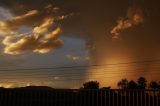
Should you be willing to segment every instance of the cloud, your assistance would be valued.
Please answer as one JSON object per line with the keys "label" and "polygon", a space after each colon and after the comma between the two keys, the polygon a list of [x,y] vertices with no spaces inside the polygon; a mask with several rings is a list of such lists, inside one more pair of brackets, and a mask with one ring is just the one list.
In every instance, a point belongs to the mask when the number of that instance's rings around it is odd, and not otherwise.
{"label": "cloud", "polygon": [[67,57],[67,58],[72,60],[75,61],[80,60],[82,58],[79,56],[77,56],[69,54],[65,56]]}
{"label": "cloud", "polygon": [[[17,54],[21,54],[25,52],[26,51],[31,51],[41,53],[46,53],[54,50],[62,46],[63,45],[62,41],[58,39],[58,37],[61,31],[61,28],[59,27],[52,31],[48,31],[48,27],[52,24],[53,20],[52,18],[50,19],[46,19],[43,24],[38,27],[35,27],[32,33],[24,35],[20,38],[19,39],[16,36],[8,36],[4,38],[3,43],[6,46],[4,50],[4,53],[15,55]],[[18,40],[15,41],[15,39],[18,39]]]}
{"label": "cloud", "polygon": [[54,80],[59,80],[61,78],[59,77],[54,77]]}
{"label": "cloud", "polygon": [[133,7],[129,8],[129,9],[127,13],[127,17],[126,18],[122,18],[118,19],[117,24],[111,31],[112,36],[113,34],[112,38],[119,38],[120,33],[123,31],[136,25],[138,25],[144,22],[144,20],[143,13],[141,9],[137,7]]}
{"label": "cloud", "polygon": [[67,57],[67,58],[74,61],[80,61],[84,60],[85,61],[89,61],[90,59],[90,57],[88,56],[82,56],[70,54],[69,54],[65,56]]}
{"label": "cloud", "polygon": [[[26,51],[30,51],[40,53],[47,53],[52,51],[63,46],[63,42],[58,38],[62,31],[60,25],[58,25],[54,22],[59,21],[65,19],[70,15],[55,15],[58,9],[59,8],[56,8],[51,5],[46,5],[42,11],[41,11],[34,9],[35,10],[30,10],[23,14],[12,17],[10,19],[6,20],[0,21],[0,35],[4,38],[2,43],[3,43],[5,47],[4,49],[4,53],[14,55],[25,53]],[[18,31],[22,29],[23,28],[29,28],[32,30],[31,31],[26,33]]]}
{"label": "cloud", "polygon": [[54,13],[51,11],[48,13],[44,11],[50,11],[48,10],[44,10],[40,12],[37,10],[31,10],[26,13],[18,16],[16,16],[4,21],[0,21],[0,33],[1,31],[0,35],[4,36],[12,34],[14,31],[14,33],[18,31],[17,30],[22,28],[23,27],[29,27],[33,28],[41,24],[44,24],[42,23],[46,18],[50,17],[54,18],[56,17],[50,14]]}

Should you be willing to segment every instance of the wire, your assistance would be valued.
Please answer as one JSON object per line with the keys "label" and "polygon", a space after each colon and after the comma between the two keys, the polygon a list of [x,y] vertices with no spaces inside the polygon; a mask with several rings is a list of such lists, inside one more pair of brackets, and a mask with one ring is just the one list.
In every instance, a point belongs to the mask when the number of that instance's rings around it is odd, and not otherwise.
{"label": "wire", "polygon": [[[94,80],[98,80],[96,81],[103,79],[104,80],[105,79],[118,77],[122,77],[123,78],[127,76],[125,75],[121,75],[123,76],[115,76],[101,77],[87,78],[72,78],[62,79],[54,80],[50,80],[48,81],[53,81],[54,84],[55,80],[57,82],[61,81],[59,82],[64,81],[62,82],[71,81],[78,81],[82,80],[87,81]],[[24,82],[40,82],[44,81],[44,82],[47,80],[35,81],[25,81],[21,80]],[[14,80],[10,81],[7,81],[7,83],[10,82],[20,82],[16,80],[17,81],[12,81]],[[137,76],[137,74],[133,74],[132,76]],[[154,76],[159,76],[159,74],[155,74]],[[26,79],[25,78],[25,80],[26,80]],[[2,82],[1,81],[1,83],[2,83]]]}
{"label": "wire", "polygon": [[[107,72],[109,70],[104,70],[105,69],[109,68],[113,68],[115,66],[124,65],[126,65],[122,67],[129,67],[129,65],[137,65],[139,66],[143,64],[144,65],[148,63],[155,62],[160,62],[160,60],[159,59],[155,60],[151,60],[141,61],[136,61],[124,63],[108,64],[95,65],[81,66],[76,66],[62,67],[44,68],[31,68],[13,69],[1,69],[0,71],[3,72],[5,71],[10,72],[14,72],[14,75],[11,76],[17,76],[16,78],[4,78],[10,80],[15,80],[20,79],[17,77],[23,78],[27,77],[28,79],[31,78],[35,79],[40,78],[42,79],[43,77],[45,78],[54,77],[59,77],[61,78],[56,80],[53,78],[55,82],[56,81],[65,81],[72,80],[70,81],[79,80],[83,80],[86,78],[78,78],[81,77],[79,72],[73,73],[74,72],[73,69],[77,71],[78,70],[84,70],[84,71],[88,68],[94,69],[95,67],[95,70],[103,69],[103,70],[103,73],[98,73],[94,71],[90,72],[86,72],[83,74],[82,72],[82,75],[95,75],[93,74],[100,75],[104,75],[103,76],[92,78],[96,80],[99,79],[104,79],[117,77],[126,76],[126,74],[121,72],[128,71],[127,74],[132,73],[133,73],[132,76],[134,76],[134,73],[137,77],[137,72],[147,72],[143,69],[137,69],[130,71],[132,70],[118,70],[118,72],[114,71],[110,72],[111,71]],[[47,70],[48,72],[47,74],[46,71],[43,73],[42,74],[42,76],[36,76],[32,73],[36,71],[33,70]],[[159,69],[160,67],[156,67],[152,67],[152,72],[148,72],[154,74],[154,76],[155,76],[159,75]],[[70,73],[60,73],[58,74],[52,73],[56,75],[50,75],[52,70],[57,71],[64,71],[69,70]],[[18,73],[20,74],[24,74],[26,69],[26,71],[31,70],[34,71],[32,72],[28,72],[30,73],[33,75],[26,75],[18,76]],[[106,76],[110,74],[118,75],[116,76],[112,76],[104,77],[106,74]],[[4,73],[0,73],[0,75],[5,75]],[[35,74],[37,75],[41,75],[40,73]],[[47,77],[46,77],[44,73],[46,73]],[[155,63],[159,65],[159,63]],[[17,72],[17,71],[21,71],[21,72]],[[3,77],[0,78],[3,79]],[[62,76],[63,79],[61,79]],[[157,73],[152,73],[155,72]],[[68,75],[70,76],[65,76]],[[109,66],[111,67],[108,67]],[[114,72],[116,73],[113,73]]]}
{"label": "wire", "polygon": [[155,59],[157,60],[152,60],[138,61],[126,62],[122,63],[108,64],[102,64],[92,65],[78,66],[70,66],[66,67],[68,66],[64,67],[58,67],[44,68],[29,68],[15,69],[1,69],[0,71],[8,71],[21,70],[38,70],[51,69],[65,69],[76,68],[80,68],[84,67],[82,68],[87,67],[85,68],[92,67],[106,66],[122,65],[125,64],[123,65],[130,64],[135,64],[140,63],[138,64],[143,63],[157,62],[160,62],[160,59]]}
{"label": "wire", "polygon": [[[46,78],[53,77],[53,78],[57,77],[64,78],[69,78],[67,77],[71,78],[78,77],[83,77],[79,74],[67,74],[69,75],[62,74],[50,75],[52,74],[47,74],[47,76],[43,75],[45,74],[40,74],[42,75],[41,77],[39,73],[37,77],[37,73],[36,76],[32,74],[33,75],[24,75],[18,76],[17,74],[13,74],[15,75],[12,75],[12,77],[15,76],[18,78],[18,77],[21,78],[27,77],[28,78]],[[96,74],[88,73],[87,75],[87,73],[83,75],[88,76],[92,75],[101,76],[105,76],[106,74],[106,76],[114,74],[115,75],[122,75],[127,74],[123,72],[124,73],[121,72],[117,72],[119,73],[94,73]],[[128,75],[129,74],[133,73],[134,75],[134,73],[147,72],[145,70],[134,70],[136,71],[127,72]],[[155,70],[151,71],[153,72],[148,72],[148,73],[152,74],[156,72],[158,74],[160,74],[160,73],[159,69]],[[6,75],[5,77],[1,76],[1,78],[6,78]],[[10,80],[12,78],[8,76]],[[15,79],[14,77],[13,79]]]}
{"label": "wire", "polygon": [[[91,71],[88,71],[84,70],[86,71],[85,74],[85,75],[90,74],[106,74],[104,73],[109,74],[119,74],[117,73],[121,74],[123,72],[131,73],[138,72],[145,72],[147,71],[143,69],[145,68],[137,68],[133,70],[128,70],[130,69],[125,70],[127,69],[116,70],[110,71],[104,69],[106,68],[101,69],[101,68],[97,68]],[[61,73],[59,72],[55,73],[51,71],[53,70],[41,72],[37,72],[33,71],[32,73],[30,72],[22,72],[24,71],[13,73],[15,74],[12,74],[17,76],[17,74],[21,74],[30,76],[30,73],[31,75],[31,76],[35,74],[36,75],[52,75],[50,74],[59,75],[75,75],[79,74],[78,75],[82,74],[82,72],[84,69],[77,69],[76,71],[78,72],[76,72],[72,70],[68,71],[70,72],[65,72]],[[152,67],[152,71],[160,71],[160,67]],[[9,73],[4,72],[0,72],[0,75],[5,75]],[[98,70],[100,69],[100,71]],[[58,69],[57,71],[59,71]],[[156,69],[158,70],[155,70]],[[77,71],[78,70],[80,71]]]}

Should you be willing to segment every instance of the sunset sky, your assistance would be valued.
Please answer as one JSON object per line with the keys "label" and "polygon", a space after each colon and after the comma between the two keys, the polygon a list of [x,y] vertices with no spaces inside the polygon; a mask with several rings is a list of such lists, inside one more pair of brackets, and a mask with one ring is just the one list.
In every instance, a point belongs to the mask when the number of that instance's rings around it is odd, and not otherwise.
{"label": "sunset sky", "polygon": [[1,0],[0,5],[0,81],[0,86],[7,87],[16,87],[30,85],[38,85],[51,86],[57,88],[79,88],[85,81],[96,80],[100,82],[101,86],[111,86],[116,89],[118,81],[123,78],[132,79],[134,80],[141,76],[145,77],[149,80],[160,80],[160,12],[160,0]]}

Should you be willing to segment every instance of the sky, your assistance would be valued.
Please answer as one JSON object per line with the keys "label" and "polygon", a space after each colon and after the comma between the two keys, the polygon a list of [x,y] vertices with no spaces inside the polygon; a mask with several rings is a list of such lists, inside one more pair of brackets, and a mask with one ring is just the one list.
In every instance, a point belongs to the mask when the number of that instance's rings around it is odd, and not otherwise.
{"label": "sky", "polygon": [[2,0],[0,4],[0,80],[0,86],[9,87],[14,87],[30,85],[38,85],[51,86],[57,88],[79,88],[85,81],[96,80],[100,82],[101,86],[111,86],[116,89],[117,83],[120,79],[124,78],[136,80],[140,76],[146,77],[149,80],[160,80],[159,76],[160,72],[159,62],[160,44],[160,20],[160,13],[159,0],[85,0]]}

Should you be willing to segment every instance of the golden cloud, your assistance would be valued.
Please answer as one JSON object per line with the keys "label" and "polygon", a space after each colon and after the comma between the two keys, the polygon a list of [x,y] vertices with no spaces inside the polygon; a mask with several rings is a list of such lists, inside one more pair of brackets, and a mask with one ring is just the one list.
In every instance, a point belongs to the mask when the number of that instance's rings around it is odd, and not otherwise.
{"label": "golden cloud", "polygon": [[4,50],[4,53],[15,55],[24,53],[26,51],[31,51],[41,53],[46,53],[58,48],[62,46],[63,45],[62,41],[58,39],[58,37],[61,32],[61,28],[59,27],[52,31],[48,31],[49,26],[52,24],[53,20],[52,18],[50,19],[51,18],[47,19],[46,19],[42,25],[35,27],[32,33],[24,35],[20,38],[18,40],[17,36],[6,36],[3,41],[3,44],[6,46]]}
{"label": "golden cloud", "polygon": [[140,24],[144,22],[143,14],[141,9],[136,7],[131,7],[133,8],[129,8],[127,15],[127,16],[126,20],[125,18],[120,18],[117,22],[117,24],[111,31],[112,36],[113,34],[112,38],[119,38],[120,33],[124,30],[132,27],[133,26]]}
{"label": "golden cloud", "polygon": [[[0,21],[0,36],[1,34],[4,38],[2,43],[5,45],[4,52],[4,53],[14,55],[21,54],[27,51],[29,51],[41,53],[47,53],[56,49],[62,46],[63,44],[63,42],[58,38],[61,32],[62,32],[61,27],[56,25],[55,22],[55,20],[62,20],[68,17],[66,16],[57,16],[53,15],[55,8],[51,7],[53,6],[48,6],[48,7],[44,9],[45,10],[40,12],[37,10],[33,10],[29,11],[26,13],[19,16],[12,17],[11,19],[4,21]],[[18,30],[22,28],[28,27],[32,29],[30,33],[19,33]],[[46,10],[47,12],[44,11]]]}

